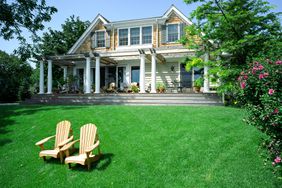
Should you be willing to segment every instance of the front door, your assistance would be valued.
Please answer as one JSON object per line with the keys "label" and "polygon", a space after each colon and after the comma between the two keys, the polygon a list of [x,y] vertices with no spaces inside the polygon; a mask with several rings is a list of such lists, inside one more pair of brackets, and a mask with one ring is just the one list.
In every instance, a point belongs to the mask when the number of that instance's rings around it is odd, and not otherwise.
{"label": "front door", "polygon": [[180,74],[181,82],[181,86],[187,88],[191,88],[192,86],[192,71],[187,72],[185,68],[185,64],[180,64]]}
{"label": "front door", "polygon": [[124,86],[123,82],[124,84],[125,73],[125,67],[118,67],[118,88],[122,90],[125,88],[123,88]]}

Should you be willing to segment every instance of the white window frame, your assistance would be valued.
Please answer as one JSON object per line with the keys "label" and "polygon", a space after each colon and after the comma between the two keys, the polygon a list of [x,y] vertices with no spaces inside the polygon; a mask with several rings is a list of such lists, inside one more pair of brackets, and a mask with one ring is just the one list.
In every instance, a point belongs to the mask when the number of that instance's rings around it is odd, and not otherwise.
{"label": "white window frame", "polygon": [[[143,25],[139,26],[125,27],[117,28],[118,41],[117,46],[117,47],[123,49],[121,48],[136,47],[152,47],[153,43],[153,39],[154,29],[153,25]],[[152,28],[151,43],[149,44],[143,44],[142,37],[142,28],[144,27],[150,27]],[[139,38],[140,36],[139,44],[137,44],[131,45],[130,30],[132,28],[140,28],[140,34]],[[122,29],[127,29],[128,31],[128,45],[124,45],[120,46],[119,43],[119,30],[121,30]]]}
{"label": "white window frame", "polygon": [[[97,44],[95,44],[97,47],[95,48],[106,48],[106,30],[104,29],[100,30],[96,30],[95,33],[95,43]],[[97,33],[99,32],[104,32],[104,36],[105,46],[103,47],[98,47],[98,46]]]}
{"label": "white window frame", "polygon": [[175,22],[177,23],[167,23],[166,26],[166,42],[169,43],[179,43],[176,41],[172,42],[168,42],[168,25],[177,25],[178,33],[178,39],[176,40],[180,40],[180,24],[182,23],[179,22]]}

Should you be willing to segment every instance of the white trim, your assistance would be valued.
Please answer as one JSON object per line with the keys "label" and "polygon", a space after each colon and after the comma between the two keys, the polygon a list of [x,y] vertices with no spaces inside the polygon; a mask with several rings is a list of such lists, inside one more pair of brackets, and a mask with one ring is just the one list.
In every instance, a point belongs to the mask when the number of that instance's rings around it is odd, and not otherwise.
{"label": "white trim", "polygon": [[95,18],[90,25],[81,36],[76,42],[70,49],[67,53],[67,54],[71,54],[75,52],[82,44],[90,34],[91,32],[96,26],[99,20],[100,20],[105,24],[109,23],[108,22],[108,21],[104,19],[102,15],[98,14]]}
{"label": "white trim", "polygon": [[[97,48],[101,49],[106,48],[106,29],[101,29],[103,30],[95,30],[95,42],[96,44],[95,43],[96,48]],[[99,32],[104,32],[104,45],[105,43],[104,47],[98,47],[97,33]],[[93,42],[92,40],[91,42]]]}
{"label": "white trim", "polygon": [[173,23],[167,23],[166,26],[167,27],[166,30],[166,43],[169,44],[180,43],[176,41],[172,42],[168,42],[168,25],[177,25],[178,32],[178,36],[177,40],[180,40],[180,26],[181,22],[177,22]]}
{"label": "white trim", "polygon": [[180,17],[188,24],[191,25],[193,24],[182,12],[173,5],[165,12],[165,14],[161,17],[164,18],[168,18],[171,13],[174,12]]}
{"label": "white trim", "polygon": [[[153,29],[154,31],[153,25],[145,25],[143,26],[139,26],[127,27],[117,28],[117,40],[118,40],[117,44],[117,48],[122,49],[128,49],[132,47],[137,47],[141,48],[148,47],[152,47],[153,43],[153,33],[154,35]],[[144,27],[150,27],[152,28],[151,37],[151,43],[145,44],[143,44],[142,36],[143,38],[142,32],[142,28]],[[140,32],[140,36],[139,45],[137,44],[131,45],[131,36],[130,32],[131,28],[139,28]],[[128,45],[124,45],[120,46],[119,41],[119,30],[123,30],[121,29],[127,29],[128,31]]]}

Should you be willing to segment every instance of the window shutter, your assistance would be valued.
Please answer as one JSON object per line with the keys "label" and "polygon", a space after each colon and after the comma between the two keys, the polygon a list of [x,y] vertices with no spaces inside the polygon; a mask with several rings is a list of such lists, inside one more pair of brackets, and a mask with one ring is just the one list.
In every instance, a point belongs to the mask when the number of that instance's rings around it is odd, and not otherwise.
{"label": "window shutter", "polygon": [[111,43],[110,39],[111,39],[110,35],[110,31],[108,31],[110,30],[106,31],[105,36],[105,46],[106,48],[110,48],[110,41]]}
{"label": "window shutter", "polygon": [[167,42],[166,39],[167,38],[166,35],[166,29],[167,29],[166,25],[161,25],[161,43],[163,44]]}
{"label": "window shutter", "polygon": [[185,37],[185,24],[184,23],[180,23],[180,40],[184,35]]}
{"label": "window shutter", "polygon": [[93,33],[92,37],[91,38],[91,42],[92,46],[91,44],[92,48],[96,48],[97,46],[96,37],[96,33]]}

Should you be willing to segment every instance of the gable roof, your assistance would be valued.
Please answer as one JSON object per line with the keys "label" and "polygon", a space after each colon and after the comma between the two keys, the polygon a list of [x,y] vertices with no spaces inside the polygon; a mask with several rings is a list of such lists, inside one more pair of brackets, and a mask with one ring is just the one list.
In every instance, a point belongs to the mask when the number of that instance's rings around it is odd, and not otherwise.
{"label": "gable roof", "polygon": [[166,11],[162,17],[163,18],[167,18],[174,12],[188,24],[192,25],[193,24],[183,13],[172,4],[170,8]]}
{"label": "gable roof", "polygon": [[131,24],[129,23],[143,22],[141,21],[151,22],[157,20],[164,22],[165,22],[166,18],[167,20],[171,14],[174,13],[178,16],[184,21],[188,24],[191,25],[193,24],[183,13],[172,4],[170,8],[163,14],[163,16],[147,18],[140,19],[136,19],[120,21],[111,22],[105,18],[100,14],[97,15],[90,25],[82,35],[71,48],[67,53],[67,54],[71,54],[75,52],[83,43],[93,30],[99,22],[100,21],[102,21],[105,26],[110,28],[113,25],[117,25],[126,23]]}
{"label": "gable roof", "polygon": [[67,53],[67,54],[71,54],[75,52],[81,45],[84,42],[87,37],[96,26],[99,22],[100,21],[101,21],[105,24],[109,23],[109,21],[100,14],[99,13],[91,23],[90,25],[81,36],[76,42],[70,49]]}

